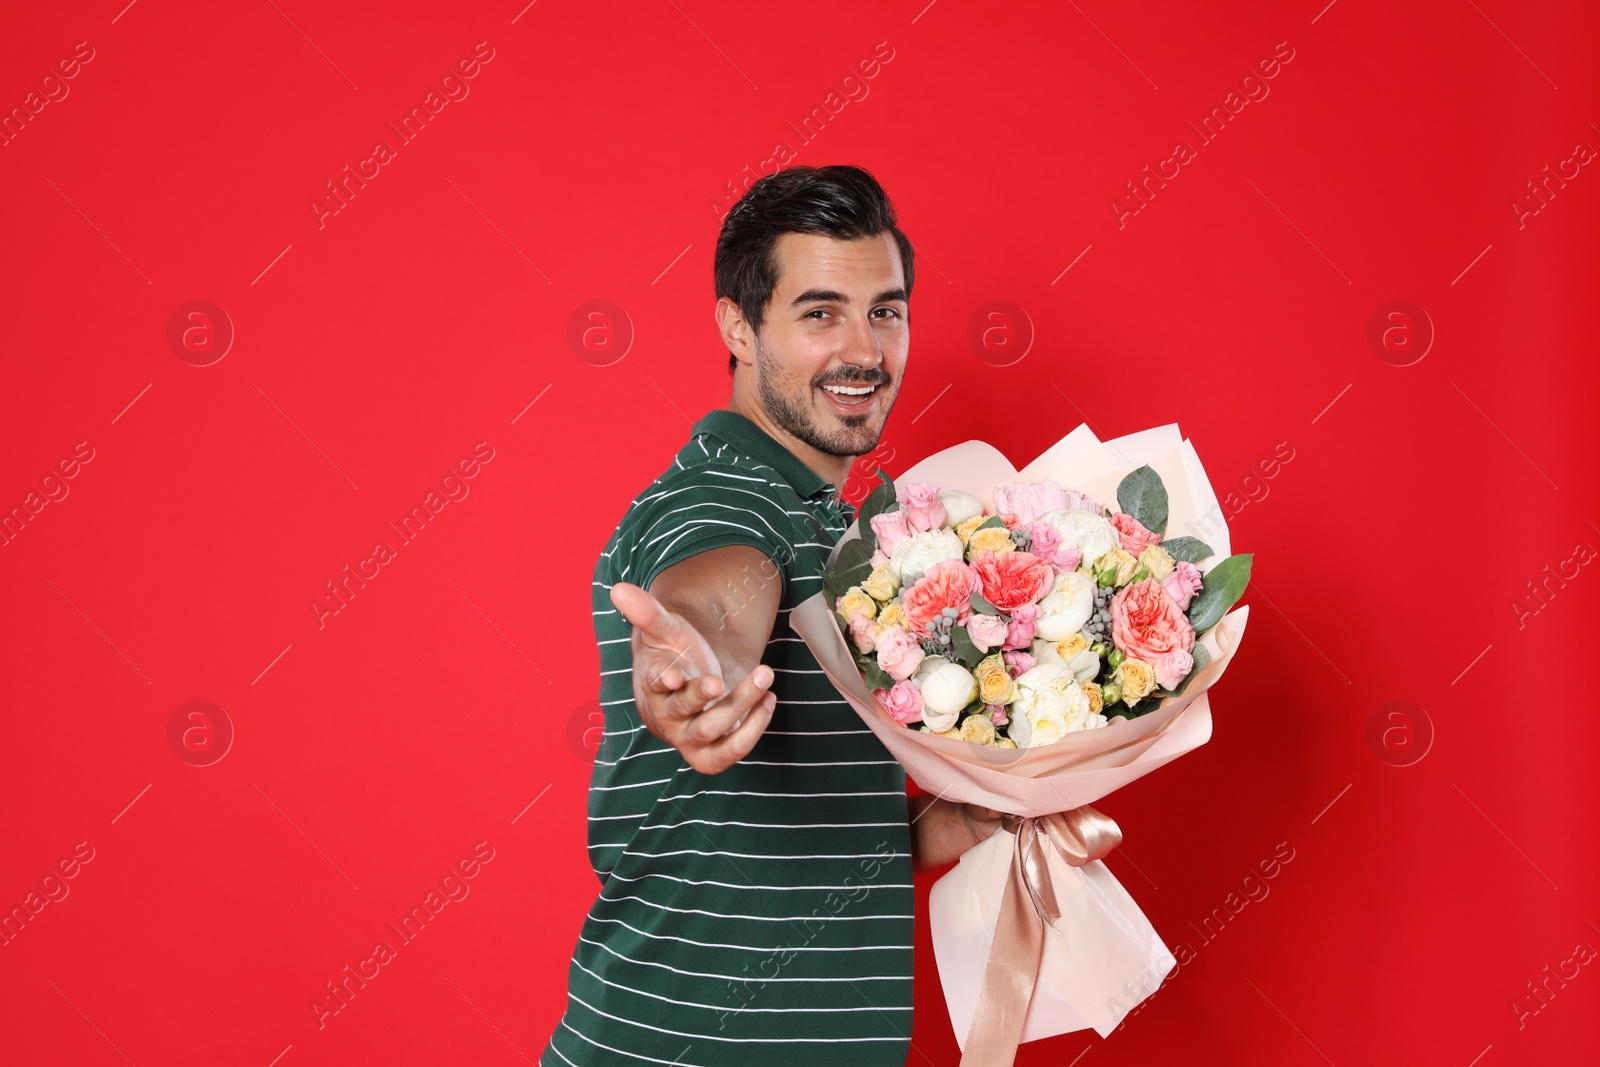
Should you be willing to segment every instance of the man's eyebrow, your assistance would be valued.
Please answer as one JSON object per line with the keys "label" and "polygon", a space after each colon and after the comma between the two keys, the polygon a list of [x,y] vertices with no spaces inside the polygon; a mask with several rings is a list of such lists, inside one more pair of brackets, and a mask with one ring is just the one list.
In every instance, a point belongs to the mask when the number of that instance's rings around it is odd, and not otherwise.
{"label": "man's eyebrow", "polygon": [[[801,293],[791,301],[790,306],[795,307],[814,302],[831,302],[845,304],[849,303],[848,297],[838,291],[814,288]],[[908,302],[908,295],[903,287],[881,291],[870,303],[880,303],[892,301]]]}

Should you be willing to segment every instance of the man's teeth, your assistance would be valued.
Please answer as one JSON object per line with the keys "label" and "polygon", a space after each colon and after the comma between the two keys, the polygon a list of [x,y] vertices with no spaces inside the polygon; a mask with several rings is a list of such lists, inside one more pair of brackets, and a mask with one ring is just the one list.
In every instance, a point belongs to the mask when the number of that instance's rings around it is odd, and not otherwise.
{"label": "man's teeth", "polygon": [[831,392],[843,395],[856,396],[866,395],[872,392],[877,386],[873,385],[856,387],[851,387],[835,385],[825,385],[823,388]]}

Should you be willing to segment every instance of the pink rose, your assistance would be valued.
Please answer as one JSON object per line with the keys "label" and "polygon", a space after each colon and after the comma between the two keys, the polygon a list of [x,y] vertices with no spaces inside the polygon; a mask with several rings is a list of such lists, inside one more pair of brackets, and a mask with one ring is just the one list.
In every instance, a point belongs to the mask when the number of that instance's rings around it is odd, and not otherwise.
{"label": "pink rose", "polygon": [[1010,613],[1011,617],[1007,638],[1002,648],[1008,650],[1028,648],[1035,637],[1035,620],[1039,612],[1038,605],[1030,603],[1017,607]]}
{"label": "pink rose", "polygon": [[1048,511],[1060,509],[1067,507],[1066,495],[1060,486],[1049,480],[995,486],[993,493],[994,510],[998,513],[1013,513],[1021,524],[1031,523],[1040,515]]}
{"label": "pink rose", "polygon": [[990,716],[992,723],[997,727],[1007,725],[1009,721],[1008,710],[1005,705],[984,705]]}
{"label": "pink rose", "polygon": [[1008,635],[1009,625],[1007,621],[999,616],[973,612],[967,622],[966,627],[969,637],[980,652],[986,652],[1004,643]]}
{"label": "pink rose", "polygon": [[883,551],[881,543],[870,558],[869,564],[872,569],[875,570],[889,562],[890,556]]}
{"label": "pink rose", "polygon": [[904,681],[913,674],[924,658],[924,653],[919,642],[901,626],[891,626],[880,631],[875,642],[878,666],[897,681]]}
{"label": "pink rose", "polygon": [[1184,612],[1155,579],[1145,579],[1122,588],[1110,601],[1111,631],[1114,644],[1128,656],[1155,666],[1165,654],[1175,649],[1191,650],[1194,644],[1195,633]]}
{"label": "pink rose", "polygon": [[908,725],[922,721],[922,700],[920,692],[914,684],[907,680],[901,680],[896,682],[892,688],[874,690],[875,695],[889,713],[901,724]]}
{"label": "pink rose", "polygon": [[927,482],[916,482],[906,486],[900,501],[911,526],[919,532],[939,528],[944,524],[947,514],[944,504],[940,501],[937,487]]}
{"label": "pink rose", "polygon": [[892,553],[896,543],[913,534],[907,514],[903,511],[896,510],[881,513],[872,517],[870,521],[870,527],[876,537],[878,550],[883,553]]}
{"label": "pink rose", "polygon": [[876,638],[881,630],[880,625],[874,620],[869,619],[863,612],[857,611],[852,614],[848,628],[857,648],[861,653],[866,654],[875,648]]}
{"label": "pink rose", "polygon": [[1193,668],[1193,658],[1188,650],[1181,648],[1174,648],[1157,659],[1153,665],[1158,685],[1165,689],[1171,690],[1176,688],[1190,672]]}
{"label": "pink rose", "polygon": [[1057,528],[1047,522],[1034,521],[1023,524],[1030,536],[1030,546],[1028,551],[1056,567],[1067,570],[1076,570],[1082,561],[1081,549],[1073,548],[1062,549],[1060,533]]}
{"label": "pink rose", "polygon": [[950,607],[957,609],[956,624],[964,624],[971,613],[970,597],[981,588],[978,576],[968,564],[957,560],[946,560],[935,564],[903,594],[901,604],[912,629],[919,634],[927,632],[928,624],[942,615],[945,608]]}
{"label": "pink rose", "polygon": [[1003,661],[1012,677],[1016,677],[1035,666],[1036,662],[1035,657],[1030,652],[1018,651],[1006,651],[1002,653]]}
{"label": "pink rose", "polygon": [[1161,537],[1144,526],[1133,516],[1119,512],[1110,516],[1109,520],[1119,533],[1122,548],[1137,558],[1149,545],[1160,544]]}
{"label": "pink rose", "polygon": [[1187,611],[1191,598],[1203,588],[1202,576],[1197,567],[1189,561],[1180,560],[1175,563],[1175,570],[1163,581],[1163,585],[1169,595],[1180,609]]}
{"label": "pink rose", "polygon": [[1055,580],[1054,571],[1049,564],[1031,552],[1013,551],[998,553],[984,550],[974,559],[971,565],[981,584],[983,596],[1000,611],[1010,613],[1022,605],[1035,603],[1049,591]]}

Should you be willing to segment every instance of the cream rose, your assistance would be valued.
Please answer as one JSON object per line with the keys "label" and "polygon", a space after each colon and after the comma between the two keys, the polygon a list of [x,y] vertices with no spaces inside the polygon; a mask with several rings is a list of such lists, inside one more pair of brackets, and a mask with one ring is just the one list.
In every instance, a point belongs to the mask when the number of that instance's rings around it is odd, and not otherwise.
{"label": "cream rose", "polygon": [[1116,571],[1113,584],[1120,587],[1128,584],[1139,565],[1138,559],[1122,547],[1117,547],[1095,562],[1097,569],[1101,571],[1114,567]]}
{"label": "cream rose", "polygon": [[861,583],[860,588],[878,602],[888,601],[899,590],[899,581],[892,569],[886,563],[874,569],[867,579]]}
{"label": "cream rose", "polygon": [[954,531],[965,546],[968,542],[973,532],[987,520],[988,516],[980,514],[955,525]]}
{"label": "cream rose", "polygon": [[1125,701],[1130,704],[1150,694],[1156,683],[1154,666],[1138,659],[1128,658],[1116,669],[1115,680],[1120,684]]}
{"label": "cream rose", "polygon": [[858,611],[869,620],[875,619],[877,611],[877,603],[871,595],[858,586],[851,586],[840,599],[837,613],[848,623]]}
{"label": "cream rose", "polygon": [[976,714],[968,716],[962,723],[960,732],[964,740],[979,744],[988,744],[995,739],[996,732],[992,722],[987,715]]}
{"label": "cream rose", "polygon": [[970,561],[976,558],[982,551],[991,551],[997,553],[1011,552],[1017,547],[1010,536],[1010,532],[1003,527],[991,527],[971,533],[966,544],[966,558]]}
{"label": "cream rose", "polygon": [[991,657],[980,662],[976,670],[979,699],[986,704],[1008,704],[1016,697],[1016,686],[1014,680],[998,657]]}
{"label": "cream rose", "polygon": [[1158,581],[1164,581],[1175,569],[1175,561],[1165,549],[1158,544],[1149,546],[1140,553],[1138,560],[1147,570],[1150,576]]}

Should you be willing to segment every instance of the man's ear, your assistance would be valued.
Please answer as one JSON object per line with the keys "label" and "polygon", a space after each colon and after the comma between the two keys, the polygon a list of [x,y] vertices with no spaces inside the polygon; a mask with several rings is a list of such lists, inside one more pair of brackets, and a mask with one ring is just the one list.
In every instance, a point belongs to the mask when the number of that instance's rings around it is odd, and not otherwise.
{"label": "man's ear", "polygon": [[754,362],[753,340],[750,326],[743,316],[738,305],[726,296],[718,300],[715,310],[715,315],[724,345],[739,362],[748,364]]}

